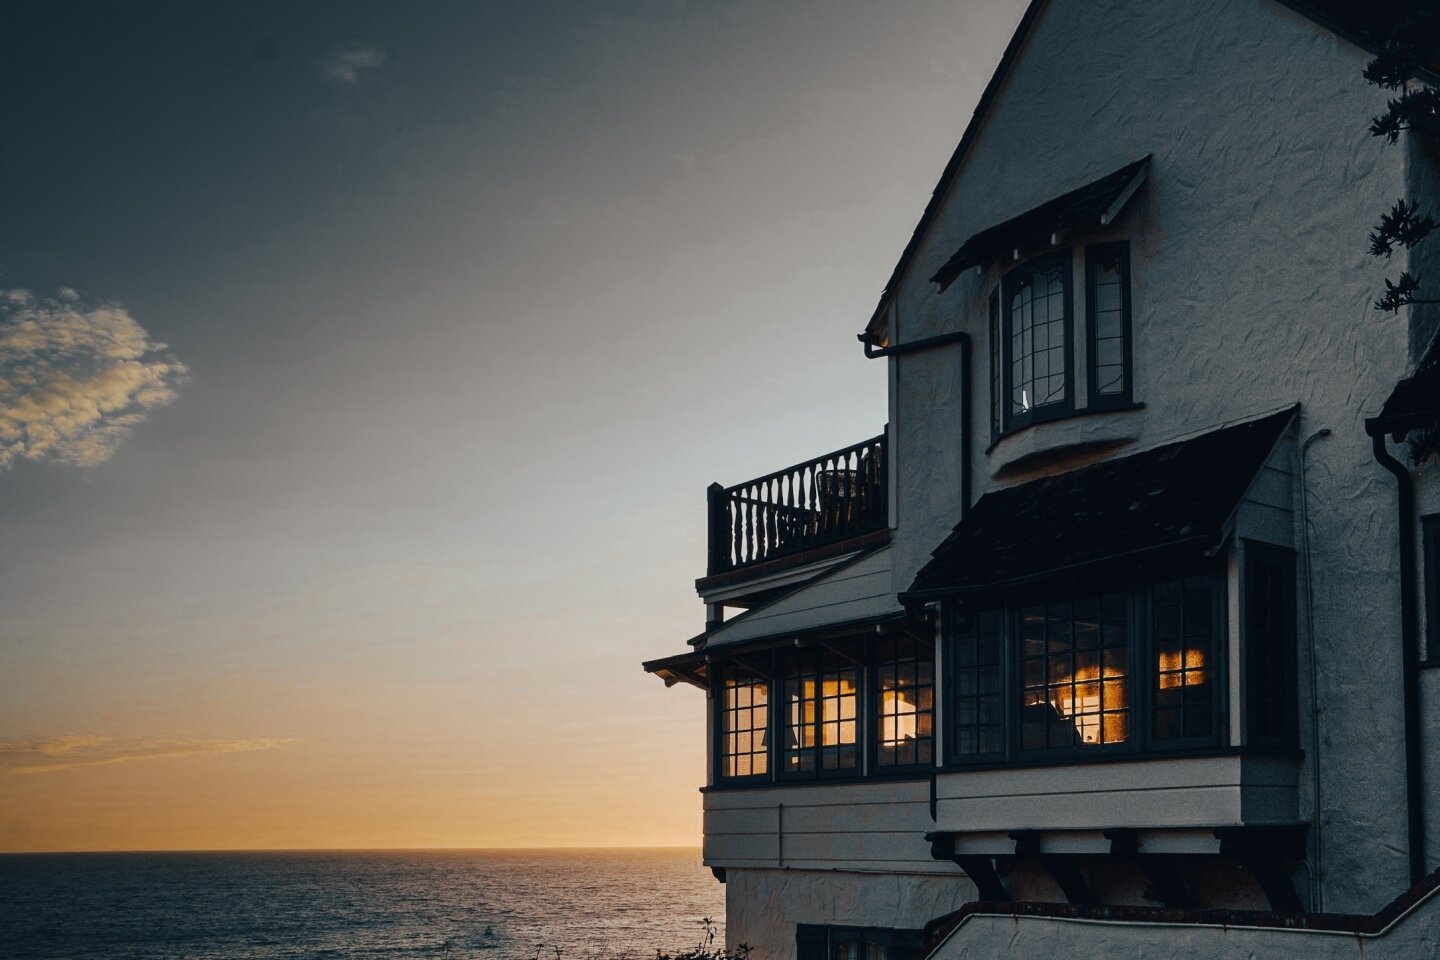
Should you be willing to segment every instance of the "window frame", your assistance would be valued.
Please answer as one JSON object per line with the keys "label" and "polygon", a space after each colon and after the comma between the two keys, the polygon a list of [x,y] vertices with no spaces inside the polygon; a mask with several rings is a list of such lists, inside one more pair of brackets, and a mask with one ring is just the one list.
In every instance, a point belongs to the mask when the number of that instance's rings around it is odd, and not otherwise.
{"label": "window frame", "polygon": [[997,283],[991,291],[988,300],[990,342],[989,347],[990,381],[990,441],[993,446],[1005,432],[1005,394],[1003,384],[1004,367],[1000,312],[1001,284]]}
{"label": "window frame", "polygon": [[[716,785],[762,784],[772,782],[776,750],[776,712],[774,708],[775,682],[761,671],[744,664],[724,664],[715,673],[713,704],[712,766],[714,771],[712,782]],[[729,711],[726,699],[726,681],[732,674],[743,673],[758,679],[766,692],[766,722],[763,728],[750,728],[752,732],[757,729],[764,729],[766,741],[764,753],[766,765],[765,772],[745,775],[727,774],[729,754],[726,748],[726,715]]]}
{"label": "window frame", "polygon": [[[772,684],[777,708],[771,715],[775,730],[771,748],[770,766],[775,770],[775,783],[801,783],[819,781],[851,780],[864,776],[866,771],[867,689],[867,668],[823,647],[787,650],[774,657],[775,670]],[[824,677],[853,671],[855,675],[855,764],[852,768],[838,767],[827,769],[823,766],[824,753],[823,730],[825,724],[823,687]],[[792,657],[800,665],[808,659],[814,669],[806,672],[803,667],[799,676],[814,676],[816,686],[814,730],[815,743],[802,749],[812,753],[813,767],[809,770],[789,771],[785,764],[789,751],[784,743],[789,727],[789,702],[785,688],[791,676],[786,666]],[[839,662],[837,670],[827,673],[825,666],[827,657]]]}
{"label": "window frame", "polygon": [[[1094,583],[1076,588],[1046,592],[1031,590],[1004,598],[1003,605],[987,605],[973,616],[998,608],[1001,625],[999,677],[1002,720],[1000,750],[988,753],[958,754],[958,711],[954,705],[960,690],[954,676],[957,666],[954,600],[942,604],[942,639],[945,682],[941,707],[945,729],[942,769],[988,768],[1010,766],[1039,766],[1213,752],[1226,748],[1230,707],[1228,691],[1229,661],[1228,587],[1225,563],[1213,560],[1118,585]],[[1019,620],[1022,606],[1063,602],[1121,592],[1126,596],[1128,645],[1127,660],[1128,678],[1127,707],[1129,738],[1119,743],[1023,749],[1021,745],[1023,684],[1020,674],[1021,657]],[[1153,636],[1153,588],[1178,579],[1206,576],[1212,581],[1212,722],[1209,736],[1160,740],[1153,736],[1153,688],[1160,674],[1155,663],[1159,648]]]}
{"label": "window frame", "polygon": [[[1001,400],[1001,437],[1036,424],[1067,417],[1075,411],[1074,315],[1073,248],[1066,248],[1034,257],[1006,272],[999,280],[1002,383]],[[1014,360],[1012,353],[1012,318],[1009,306],[1013,289],[1022,281],[1031,278],[1056,263],[1061,267],[1063,283],[1064,377],[1064,395],[1062,400],[1032,407],[1029,411],[1018,414],[1012,413]]]}
{"label": "window frame", "polygon": [[[1132,287],[1131,264],[1128,239],[1089,245],[1084,248],[1085,262],[1085,298],[1087,409],[1098,410],[1127,408],[1133,406],[1134,384],[1132,309]],[[1118,254],[1123,277],[1121,287],[1122,301],[1121,328],[1123,341],[1122,352],[1124,388],[1120,393],[1103,395],[1099,393],[1097,320],[1096,313],[1095,279],[1100,260]]]}
{"label": "window frame", "polygon": [[796,928],[796,960],[838,960],[838,947],[844,943],[857,939],[868,940],[885,948],[887,960],[916,960],[924,944],[924,931],[920,929],[868,927],[830,924],[817,924],[797,923]]}
{"label": "window frame", "polygon": [[1425,596],[1426,628],[1426,646],[1422,665],[1428,667],[1440,666],[1440,513],[1421,517],[1423,566],[1423,577],[1422,588]]}
{"label": "window frame", "polygon": [[[938,764],[939,725],[942,721],[939,700],[943,688],[939,681],[935,639],[925,640],[903,633],[879,635],[875,640],[868,661],[864,686],[867,703],[863,716],[862,731],[866,731],[867,751],[866,776],[879,778],[932,771]],[[882,659],[882,649],[887,642],[912,643],[921,648],[929,647],[931,705],[929,710],[931,727],[930,735],[930,760],[911,763],[882,765],[880,761],[884,718],[882,708],[881,669],[887,662],[901,662],[901,658],[890,660]],[[917,656],[911,658],[923,663],[925,658]],[[923,712],[917,708],[916,717]]]}
{"label": "window frame", "polygon": [[[1247,539],[1243,541],[1243,581],[1241,589],[1244,605],[1241,613],[1242,653],[1245,660],[1245,716],[1243,743],[1254,745],[1288,747],[1298,744],[1298,615],[1295,550]],[[1260,735],[1256,731],[1261,689],[1258,680],[1262,673],[1252,662],[1259,652],[1253,642],[1255,601],[1252,574],[1260,565],[1273,562],[1279,567],[1284,615],[1281,655],[1284,673],[1281,694],[1284,729],[1278,734]]]}

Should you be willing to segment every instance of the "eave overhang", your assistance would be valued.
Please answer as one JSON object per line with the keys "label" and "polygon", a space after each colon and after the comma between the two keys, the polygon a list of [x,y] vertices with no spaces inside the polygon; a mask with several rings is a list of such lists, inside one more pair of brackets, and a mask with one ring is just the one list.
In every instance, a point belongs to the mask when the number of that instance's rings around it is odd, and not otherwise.
{"label": "eave overhang", "polygon": [[1065,236],[1075,231],[1092,230],[1113,223],[1145,180],[1151,157],[1147,155],[1091,182],[1052,199],[1014,217],[972,235],[930,279],[943,291],[965,270],[1003,259],[1020,259],[1029,251],[1048,248],[1063,242]]}
{"label": "eave overhang", "polygon": [[1413,375],[1399,381],[1383,405],[1380,414],[1365,421],[1366,433],[1372,437],[1389,435],[1399,442],[1412,430],[1422,430],[1440,425],[1440,335],[1437,336]]}

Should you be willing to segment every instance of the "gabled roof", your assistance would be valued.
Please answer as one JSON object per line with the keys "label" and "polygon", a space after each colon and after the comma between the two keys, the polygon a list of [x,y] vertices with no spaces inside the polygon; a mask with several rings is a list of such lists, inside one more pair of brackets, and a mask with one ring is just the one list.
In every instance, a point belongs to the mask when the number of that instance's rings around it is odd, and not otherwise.
{"label": "gabled roof", "polygon": [[934,552],[901,600],[910,603],[947,595],[1001,593],[1024,585],[1080,574],[1131,572],[1201,557],[1222,541],[1224,526],[1296,413],[1296,407],[1142,452],[989,493],[980,499]]}
{"label": "gabled roof", "polygon": [[1109,224],[1143,180],[1150,159],[1149,155],[1099,179],[1046,202],[1024,213],[972,235],[931,279],[945,290],[965,269],[1010,255],[1013,251],[1036,245],[1048,245],[1054,235],[1070,230]]}
{"label": "gabled roof", "polygon": [[[860,338],[862,342],[873,343],[871,333],[918,251],[922,239],[932,223],[965,158],[1040,12],[1045,0],[1031,0],[982,94],[955,150],[947,162],[914,230],[886,282],[875,311]],[[1375,52],[1386,41],[1387,25],[1401,15],[1416,12],[1416,0],[1270,0],[1256,0],[1260,2],[1276,2],[1318,24],[1368,52]],[[1433,63],[1431,69],[1421,73],[1429,82],[1440,84],[1440,74]],[[1432,17],[1431,33],[1440,32],[1440,17]]]}

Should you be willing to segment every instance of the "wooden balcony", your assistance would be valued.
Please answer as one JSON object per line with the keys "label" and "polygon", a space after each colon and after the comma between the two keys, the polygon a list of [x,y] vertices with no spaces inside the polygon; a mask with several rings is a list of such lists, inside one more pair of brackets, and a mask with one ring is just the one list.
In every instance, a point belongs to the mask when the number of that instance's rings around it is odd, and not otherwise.
{"label": "wooden balcony", "polygon": [[884,433],[868,440],[731,487],[712,484],[708,490],[709,526],[709,556],[706,580],[737,572],[769,570],[805,562],[819,554],[828,554],[850,542],[859,546],[865,537],[888,530],[887,440]]}

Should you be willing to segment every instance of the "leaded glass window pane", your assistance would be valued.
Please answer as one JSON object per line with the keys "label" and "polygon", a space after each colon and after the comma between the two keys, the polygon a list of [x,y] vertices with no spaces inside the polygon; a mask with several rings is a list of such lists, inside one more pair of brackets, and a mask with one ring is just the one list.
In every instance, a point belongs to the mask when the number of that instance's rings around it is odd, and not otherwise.
{"label": "leaded glass window pane", "polygon": [[1212,736],[1214,728],[1215,615],[1214,578],[1208,574],[1158,583],[1151,594],[1151,635],[1155,674],[1152,696],[1153,706],[1152,737],[1157,740],[1187,739]]}
{"label": "leaded glass window pane", "polygon": [[1003,706],[1001,702],[1002,614],[996,610],[975,613],[955,611],[950,614],[951,698],[950,749],[956,757],[970,757],[1001,753],[1002,747]]}
{"label": "leaded glass window pane", "polygon": [[1097,747],[1129,740],[1129,623],[1127,594],[1118,592],[1075,600],[1021,607],[1018,614],[1021,691],[1021,749],[1032,750]]}
{"label": "leaded glass window pane", "polygon": [[1037,409],[1069,403],[1069,353],[1068,336],[1069,320],[1068,261],[1062,256],[1049,258],[1014,270],[1004,280],[1009,393],[1007,418],[1024,417]]}
{"label": "leaded glass window pane", "polygon": [[876,765],[881,768],[932,763],[934,738],[934,668],[931,644],[907,637],[885,639],[880,643],[877,658],[877,736]]}
{"label": "leaded glass window pane", "polygon": [[768,683],[760,676],[749,671],[735,670],[726,675],[721,692],[722,752],[722,770],[725,777],[763,776],[768,772],[768,728],[769,724]]}
{"label": "leaded glass window pane", "polygon": [[782,773],[786,775],[813,775],[817,772],[859,771],[859,669],[850,662],[834,654],[796,653],[785,658],[783,671],[784,725]]}
{"label": "leaded glass window pane", "polygon": [[1122,243],[1087,248],[1087,295],[1091,371],[1090,376],[1092,400],[1108,399],[1123,402],[1130,393],[1130,374],[1128,361],[1129,313],[1130,284],[1127,246]]}

